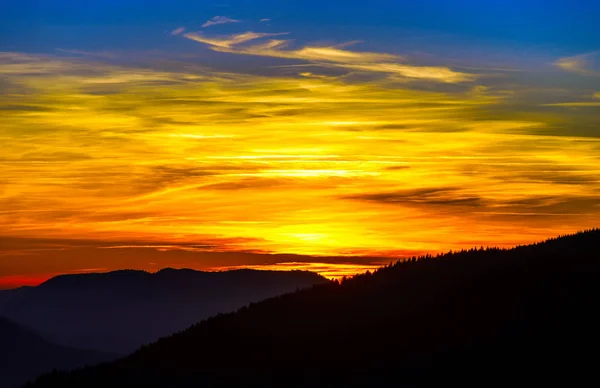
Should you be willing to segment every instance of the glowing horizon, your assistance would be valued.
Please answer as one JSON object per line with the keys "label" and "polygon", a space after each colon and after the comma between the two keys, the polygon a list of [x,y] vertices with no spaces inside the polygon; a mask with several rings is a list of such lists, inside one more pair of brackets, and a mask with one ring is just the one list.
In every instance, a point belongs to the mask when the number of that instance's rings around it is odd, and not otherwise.
{"label": "glowing horizon", "polygon": [[[196,269],[239,268],[312,268],[323,274],[349,274],[377,266],[370,257],[394,258],[486,246],[509,247],[597,226],[600,218],[600,134],[597,127],[600,102],[600,78],[596,52],[551,58],[532,55],[533,66],[518,62],[490,66],[474,58],[421,60],[413,55],[369,47],[369,42],[296,42],[297,35],[283,28],[269,28],[266,17],[259,32],[243,18],[214,16],[196,30],[175,24],[163,36],[186,47],[187,53],[63,50],[50,52],[0,52],[0,112],[3,116],[0,139],[5,146],[0,159],[0,240],[8,244],[0,252],[0,278],[13,279],[101,266],[111,245],[131,255],[123,258],[123,268],[153,269],[147,251],[183,251],[198,258],[184,262]],[[217,259],[206,259],[206,252],[251,254],[290,254],[329,258],[322,263],[309,261],[297,267],[294,261],[219,264]],[[85,248],[90,260],[62,259],[56,252],[84,251],[79,241],[96,241]],[[73,240],[58,248],[32,247],[32,241]],[[49,271],[39,268],[44,256],[56,261]]]}

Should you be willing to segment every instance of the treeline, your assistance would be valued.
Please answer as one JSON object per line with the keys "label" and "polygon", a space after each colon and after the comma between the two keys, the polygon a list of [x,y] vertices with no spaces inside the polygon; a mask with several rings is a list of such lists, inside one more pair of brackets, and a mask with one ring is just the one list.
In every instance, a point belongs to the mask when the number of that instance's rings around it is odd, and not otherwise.
{"label": "treeline", "polygon": [[599,319],[596,310],[600,293],[600,229],[591,230],[513,249],[480,248],[434,256],[429,255],[392,263],[373,272],[317,286],[250,305],[230,314],[223,314],[201,322],[189,329],[158,341],[117,362],[70,372],[61,372],[39,378],[31,387],[106,387],[287,386],[417,386],[457,383],[487,386],[504,381],[513,384],[544,384],[566,377],[571,385],[587,378],[595,378]]}

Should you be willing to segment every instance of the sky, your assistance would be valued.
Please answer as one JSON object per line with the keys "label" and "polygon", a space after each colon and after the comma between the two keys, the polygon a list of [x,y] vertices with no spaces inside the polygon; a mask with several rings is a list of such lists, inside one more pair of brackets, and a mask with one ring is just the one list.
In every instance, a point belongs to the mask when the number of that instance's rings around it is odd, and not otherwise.
{"label": "sky", "polygon": [[403,257],[483,246],[509,247],[598,226],[600,210],[600,3],[591,0],[387,1],[226,1],[115,1],[24,0],[0,4],[0,289],[38,283],[57,274],[135,268],[151,271],[170,266],[222,271],[229,268],[310,269],[331,277],[354,274]]}

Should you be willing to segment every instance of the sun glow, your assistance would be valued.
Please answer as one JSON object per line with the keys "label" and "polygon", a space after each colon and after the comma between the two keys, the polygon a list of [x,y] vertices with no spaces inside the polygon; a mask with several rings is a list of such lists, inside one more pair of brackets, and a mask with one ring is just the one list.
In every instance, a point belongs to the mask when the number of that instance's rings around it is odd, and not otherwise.
{"label": "sun glow", "polygon": [[[600,217],[600,138],[555,132],[562,119],[559,112],[536,109],[525,115],[511,110],[505,93],[474,93],[472,87],[440,92],[384,80],[352,81],[342,78],[293,75],[256,75],[212,72],[172,71],[122,67],[105,63],[9,53],[0,55],[0,75],[9,77],[11,86],[0,98],[2,155],[0,159],[0,226],[4,237],[104,239],[119,241],[195,243],[211,240],[201,249],[218,252],[239,251],[340,256],[397,256],[485,245],[509,246],[593,226]],[[361,270],[366,266],[330,263],[329,269],[318,269],[332,277]],[[335,60],[355,61],[341,50]],[[323,55],[323,50],[297,52],[302,55]],[[416,76],[442,77],[443,73]]]}
{"label": "sun glow", "polygon": [[340,280],[345,277],[349,277],[359,273],[363,273],[367,271],[372,271],[382,266],[377,264],[372,265],[364,264],[342,263],[315,263],[293,262],[284,262],[270,265],[256,265],[250,266],[228,267],[222,268],[223,270],[238,269],[246,268],[260,270],[290,271],[295,270],[316,272],[329,279],[336,280]]}

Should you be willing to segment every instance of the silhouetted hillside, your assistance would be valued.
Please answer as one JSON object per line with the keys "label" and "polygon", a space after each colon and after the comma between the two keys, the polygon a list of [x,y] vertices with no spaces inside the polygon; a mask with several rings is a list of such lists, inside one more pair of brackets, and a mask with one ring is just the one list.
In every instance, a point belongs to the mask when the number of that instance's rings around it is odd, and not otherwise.
{"label": "silhouetted hillside", "polygon": [[4,318],[0,318],[0,387],[6,388],[22,386],[30,379],[34,378],[40,374],[50,372],[54,369],[69,369],[94,364],[116,358],[115,355],[92,351],[73,349],[52,344],[33,332],[15,323]]}
{"label": "silhouetted hillside", "polygon": [[235,313],[222,315],[206,320],[185,331],[143,348],[126,358],[107,365],[42,377],[34,387],[104,387],[149,386],[157,387],[236,386],[447,386],[451,384],[489,386],[504,382],[511,386],[550,384],[565,378],[566,386],[576,386],[586,379],[597,385],[598,337],[600,318],[596,312],[600,293],[600,229],[509,250],[489,249],[445,254],[435,258],[429,256],[397,263],[368,274],[337,283],[326,284],[254,304]]}
{"label": "silhouetted hillside", "polygon": [[32,287],[25,286],[14,289],[0,290],[0,309],[1,311],[3,305],[8,302],[12,299],[28,291]]}
{"label": "silhouetted hillside", "polygon": [[68,346],[127,354],[143,344],[184,329],[201,320],[222,312],[231,312],[247,304],[316,284],[328,281],[322,277],[310,272],[294,271],[288,272],[241,270],[222,272],[202,272],[191,270],[164,269],[156,273],[129,270],[98,274],[63,275],[49,280],[41,285],[16,294],[0,307],[0,314],[37,330],[52,341]]}

